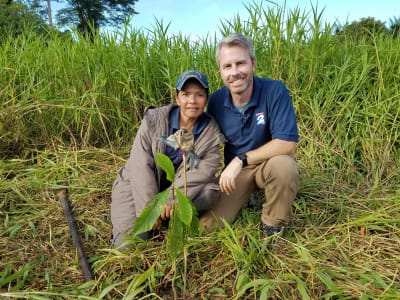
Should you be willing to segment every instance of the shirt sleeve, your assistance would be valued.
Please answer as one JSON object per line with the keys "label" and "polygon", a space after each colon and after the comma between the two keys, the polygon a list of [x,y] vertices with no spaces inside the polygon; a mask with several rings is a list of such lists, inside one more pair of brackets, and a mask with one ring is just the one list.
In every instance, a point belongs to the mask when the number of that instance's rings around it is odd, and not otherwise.
{"label": "shirt sleeve", "polygon": [[281,82],[278,82],[277,86],[271,90],[271,95],[269,95],[269,99],[272,99],[268,109],[270,120],[270,125],[271,135],[272,139],[280,139],[288,141],[298,142],[299,139],[297,123],[295,112],[289,92],[285,85]]}

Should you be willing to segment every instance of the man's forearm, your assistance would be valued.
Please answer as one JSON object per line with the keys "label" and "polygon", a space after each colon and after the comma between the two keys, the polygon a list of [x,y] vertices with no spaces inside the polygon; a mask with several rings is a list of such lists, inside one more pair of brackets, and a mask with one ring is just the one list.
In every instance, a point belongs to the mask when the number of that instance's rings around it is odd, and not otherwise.
{"label": "man's forearm", "polygon": [[256,164],[260,163],[274,156],[281,155],[290,155],[295,154],[296,150],[296,142],[285,141],[278,139],[274,139],[269,142],[263,145],[256,149],[246,152],[247,160],[249,165]]}

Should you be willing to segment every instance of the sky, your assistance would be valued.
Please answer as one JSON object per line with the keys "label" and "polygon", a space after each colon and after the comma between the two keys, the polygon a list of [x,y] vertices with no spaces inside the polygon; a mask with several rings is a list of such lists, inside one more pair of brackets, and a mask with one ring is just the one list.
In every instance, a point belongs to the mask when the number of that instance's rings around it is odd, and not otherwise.
{"label": "sky", "polygon": [[[133,28],[142,29],[153,29],[156,24],[156,20],[163,23],[165,28],[170,22],[168,34],[181,33],[185,35],[189,35],[193,38],[200,37],[206,38],[207,33],[214,37],[214,33],[219,33],[218,27],[221,25],[221,21],[232,20],[238,14],[242,20],[247,20],[249,15],[245,5],[262,4],[263,8],[272,7],[270,1],[263,0],[217,0],[139,0],[135,5],[135,10],[140,13],[133,17],[131,24]],[[295,0],[286,0],[286,5],[288,9],[298,8],[307,13],[312,13],[311,2],[314,7],[317,5],[319,13],[324,9],[323,15],[323,20],[332,24],[336,21],[343,25],[347,22],[358,21],[362,18],[367,17],[372,17],[388,24],[390,20],[395,17],[400,18],[400,0],[394,0]],[[284,3],[284,0],[275,0],[274,3]]]}

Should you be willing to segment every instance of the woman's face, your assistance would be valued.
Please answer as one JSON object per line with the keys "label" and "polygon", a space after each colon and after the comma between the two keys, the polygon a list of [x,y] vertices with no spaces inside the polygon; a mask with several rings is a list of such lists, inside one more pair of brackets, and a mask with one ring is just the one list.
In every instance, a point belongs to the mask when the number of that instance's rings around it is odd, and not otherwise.
{"label": "woman's face", "polygon": [[190,80],[185,83],[183,87],[176,96],[176,101],[180,108],[180,115],[182,119],[189,120],[195,120],[203,113],[208,100],[208,96],[206,91],[197,80]]}

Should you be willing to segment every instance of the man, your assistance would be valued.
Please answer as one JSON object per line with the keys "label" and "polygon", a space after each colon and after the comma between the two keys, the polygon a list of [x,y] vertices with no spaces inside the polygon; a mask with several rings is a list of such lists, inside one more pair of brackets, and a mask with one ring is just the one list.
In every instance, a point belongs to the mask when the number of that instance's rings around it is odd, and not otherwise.
{"label": "man", "polygon": [[281,81],[255,77],[256,61],[253,43],[249,38],[241,34],[235,33],[223,39],[218,45],[216,57],[220,73],[225,86],[211,95],[207,109],[208,113],[214,117],[227,140],[224,150],[225,167],[220,176],[219,183],[221,194],[220,198],[216,205],[200,219],[200,224],[208,229],[212,228],[215,221],[222,227],[222,218],[231,223],[240,211],[246,204],[252,192],[257,189],[264,189],[266,199],[263,205],[261,215],[262,229],[265,236],[271,236],[280,232],[290,219],[292,211],[292,205],[299,187],[299,173],[294,157],[298,140],[298,133],[296,117],[288,90]]}

